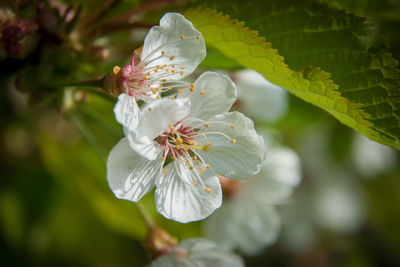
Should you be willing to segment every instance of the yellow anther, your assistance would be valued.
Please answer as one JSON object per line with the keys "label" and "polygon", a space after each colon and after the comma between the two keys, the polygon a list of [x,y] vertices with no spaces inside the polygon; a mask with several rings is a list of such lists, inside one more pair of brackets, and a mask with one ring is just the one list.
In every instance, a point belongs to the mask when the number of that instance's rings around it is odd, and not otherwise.
{"label": "yellow anther", "polygon": [[175,160],[175,157],[173,156],[171,156],[171,160]]}
{"label": "yellow anther", "polygon": [[184,161],[188,164],[189,164],[189,160]]}
{"label": "yellow anther", "polygon": [[184,67],[185,66],[180,66],[180,70],[181,68],[183,71]]}
{"label": "yellow anther", "polygon": [[158,91],[158,89],[153,89],[152,92],[154,94],[156,94]]}
{"label": "yellow anther", "polygon": [[156,98],[159,99],[162,97],[159,95],[157,95]]}
{"label": "yellow anther", "polygon": [[147,80],[148,80],[149,77],[148,76],[144,76],[144,79]]}
{"label": "yellow anther", "polygon": [[160,65],[156,65],[156,68],[159,69],[160,69]]}
{"label": "yellow anther", "polygon": [[193,160],[197,160],[197,156],[193,156],[192,158]]}
{"label": "yellow anther", "polygon": [[233,124],[231,126],[232,129],[235,129],[236,126]]}
{"label": "yellow anther", "polygon": [[193,144],[191,140],[189,140],[188,143],[190,145],[192,145]]}
{"label": "yellow anther", "polygon": [[168,126],[170,129],[173,128],[173,124],[169,124],[169,126]]}
{"label": "yellow anther", "polygon": [[205,91],[203,89],[201,92],[201,95],[205,95]]}
{"label": "yellow anther", "polygon": [[166,80],[167,79],[162,79],[162,83],[163,81],[165,84]]}
{"label": "yellow anther", "polygon": [[149,106],[148,111],[152,111],[152,108],[150,107]]}
{"label": "yellow anther", "polygon": [[235,144],[236,142],[235,138],[234,140],[233,138],[231,141],[232,144]]}
{"label": "yellow anther", "polygon": [[173,55],[169,57],[169,60],[172,60],[177,56]]}
{"label": "yellow anther", "polygon": [[175,65],[174,64],[170,65],[173,67],[171,68],[175,68]]}
{"label": "yellow anther", "polygon": [[192,181],[192,184],[195,185],[198,183],[196,181]]}
{"label": "yellow anther", "polygon": [[183,39],[185,38],[185,35],[181,35],[180,38]]}
{"label": "yellow anther", "polygon": [[211,192],[211,189],[208,187],[206,187],[205,190],[208,194],[209,193]]}
{"label": "yellow anther", "polygon": [[164,64],[161,68],[165,68],[167,65],[168,64]]}
{"label": "yellow anther", "polygon": [[139,67],[141,71],[142,70],[144,69],[144,68],[143,64],[142,66]]}
{"label": "yellow anther", "polygon": [[208,152],[210,149],[212,145],[212,143],[210,142],[204,146],[203,149],[205,152]]}
{"label": "yellow anther", "polygon": [[172,86],[168,86],[167,88],[168,90],[172,90]]}
{"label": "yellow anther", "polygon": [[164,169],[163,172],[165,174],[169,173],[168,172],[168,170]]}
{"label": "yellow anther", "polygon": [[150,75],[150,72],[147,72],[146,75]]}
{"label": "yellow anther", "polygon": [[190,87],[194,88],[195,86],[195,84],[193,82],[190,86]]}
{"label": "yellow anther", "polygon": [[180,75],[183,76],[184,72],[185,71],[180,71]]}
{"label": "yellow anther", "polygon": [[196,160],[196,164],[200,164],[201,163],[200,160]]}
{"label": "yellow anther", "polygon": [[165,159],[165,157],[160,158],[162,159],[163,162]]}
{"label": "yellow anther", "polygon": [[178,93],[183,93],[183,89],[181,87],[179,90],[178,88]]}
{"label": "yellow anther", "polygon": [[170,99],[175,99],[176,97],[176,95],[174,95],[170,97],[172,98]]}
{"label": "yellow anther", "polygon": [[190,149],[187,147],[185,147],[184,150],[186,152]]}
{"label": "yellow anther", "polygon": [[176,134],[176,131],[174,129],[170,132],[174,135]]}
{"label": "yellow anther", "polygon": [[192,92],[194,92],[194,88],[191,87],[190,90]]}
{"label": "yellow anther", "polygon": [[206,165],[206,168],[209,169],[210,167],[210,165]]}
{"label": "yellow anther", "polygon": [[168,72],[169,70],[169,68],[167,68],[164,70]]}
{"label": "yellow anther", "polygon": [[183,139],[181,138],[177,138],[176,140],[178,144],[182,144],[183,143]]}
{"label": "yellow anther", "polygon": [[163,55],[165,55],[165,50],[162,50],[161,53]]}
{"label": "yellow anther", "polygon": [[171,73],[175,74],[176,73],[175,69],[171,69]]}
{"label": "yellow anther", "polygon": [[192,170],[193,170],[193,166],[189,166],[189,169]]}
{"label": "yellow anther", "polygon": [[118,74],[121,70],[122,69],[118,66],[114,66],[113,68],[113,72],[114,74]]}
{"label": "yellow anther", "polygon": [[207,128],[210,126],[208,125],[210,124],[206,123],[203,125]]}
{"label": "yellow anther", "polygon": [[202,169],[201,167],[199,170],[200,173],[203,173],[204,171],[203,167]]}
{"label": "yellow anther", "polygon": [[154,69],[154,73],[155,71],[157,74],[158,70],[159,69]]}
{"label": "yellow anther", "polygon": [[196,39],[200,39],[202,37],[200,36],[196,36]]}
{"label": "yellow anther", "polygon": [[180,150],[180,145],[178,143],[176,146],[177,151],[178,150]]}

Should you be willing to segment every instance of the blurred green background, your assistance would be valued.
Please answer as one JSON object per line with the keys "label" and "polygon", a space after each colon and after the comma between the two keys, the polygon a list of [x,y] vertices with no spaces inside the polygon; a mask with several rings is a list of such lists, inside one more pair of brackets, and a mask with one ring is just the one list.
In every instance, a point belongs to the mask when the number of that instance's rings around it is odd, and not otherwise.
{"label": "blurred green background", "polygon": [[[100,78],[116,65],[124,66],[129,60],[129,55],[140,46],[149,28],[167,11],[184,11],[183,1],[27,1],[2,1],[0,8],[1,45],[0,52],[0,121],[1,125],[0,144],[0,255],[3,266],[144,266],[152,259],[143,245],[147,232],[146,226],[133,203],[116,199],[107,185],[105,163],[109,151],[123,135],[112,111],[115,100],[101,91],[62,86],[59,82]],[[256,257],[245,257],[247,266],[400,266],[400,155],[397,151],[363,142],[359,135],[323,111],[290,95],[288,111],[282,119],[273,123],[255,121],[259,130],[271,133],[276,140],[298,152],[302,162],[303,178],[290,203],[280,208],[283,215],[283,228],[278,242]],[[339,8],[345,8],[361,16],[368,16],[388,39],[394,58],[400,57],[400,4],[394,1],[325,1]],[[182,224],[166,220],[155,211],[153,197],[150,193],[141,201],[160,226],[181,240],[202,235],[201,222]],[[344,218],[329,217],[337,210],[318,206],[334,185],[345,190],[348,202],[338,202],[339,207],[354,204],[350,210],[351,216]],[[211,49],[208,56],[194,76],[206,69],[217,67],[232,73],[241,66]]]}

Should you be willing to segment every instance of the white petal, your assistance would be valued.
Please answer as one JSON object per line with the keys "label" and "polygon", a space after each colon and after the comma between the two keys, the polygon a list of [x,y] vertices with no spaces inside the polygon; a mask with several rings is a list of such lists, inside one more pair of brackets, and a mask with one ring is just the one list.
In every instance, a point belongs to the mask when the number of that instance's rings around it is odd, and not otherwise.
{"label": "white petal", "polygon": [[157,156],[159,152],[159,144],[153,140],[167,130],[171,124],[173,125],[181,120],[189,114],[190,108],[190,99],[180,99],[174,100],[165,98],[150,103],[144,106],[142,110],[140,123],[135,131],[129,131],[125,129],[125,134],[129,141],[131,148],[144,157],[150,160],[154,160]]}
{"label": "white petal", "polygon": [[300,159],[295,152],[287,148],[274,148],[268,152],[267,158],[264,162],[261,172],[253,178],[247,181],[242,193],[247,195],[252,198],[259,198],[259,202],[263,201],[270,204],[280,204],[286,201],[292,193],[294,188],[300,183],[301,177]]}
{"label": "white petal", "polygon": [[140,136],[145,136],[149,138],[149,139],[153,139],[160,135],[164,132],[169,129],[169,125],[174,124],[180,121],[188,115],[190,111],[190,100],[186,98],[178,99],[174,100],[165,98],[150,103],[144,106],[142,110],[140,123],[138,127],[137,134]]}
{"label": "white petal", "polygon": [[205,72],[196,80],[195,84],[194,93],[188,90],[184,92],[185,96],[189,96],[191,100],[191,106],[190,117],[198,118],[203,120],[207,120],[214,116],[228,112],[237,98],[236,87],[232,81],[228,76],[212,72]]}
{"label": "white petal", "polygon": [[[253,122],[242,114],[238,112],[232,112],[210,118],[214,123],[209,123],[209,128],[203,128],[201,133],[214,132],[221,132],[229,136],[229,139],[224,136],[209,133],[207,138],[199,137],[195,140],[204,145],[210,141],[212,145],[208,152],[198,149],[198,153],[202,156],[206,163],[210,165],[217,173],[228,178],[239,179],[245,179],[258,173],[265,158],[265,149],[263,139],[255,131]],[[235,139],[235,143],[231,143],[231,139]],[[230,126],[234,125],[234,129]]]}
{"label": "white petal", "polygon": [[281,118],[286,113],[288,106],[288,99],[287,92],[282,88],[273,84],[267,80],[260,74],[252,70],[245,70],[237,72],[237,83],[240,103],[245,113],[257,120],[261,120],[265,121],[274,122]]}
{"label": "white petal", "polygon": [[205,230],[208,237],[216,242],[226,246],[232,249],[238,249],[248,255],[253,255],[257,254],[267,246],[275,242],[280,231],[280,218],[276,211],[272,206],[259,203],[241,197],[224,202],[220,209],[219,209],[206,220],[205,226]]}
{"label": "white petal", "polygon": [[[176,73],[168,77],[168,79],[180,79],[192,73],[197,66],[204,58],[206,54],[205,42],[200,32],[194,28],[191,22],[186,19],[180,13],[167,13],[160,19],[160,26],[153,26],[145,39],[141,56],[142,64],[146,64],[146,68],[151,67],[155,67],[156,65],[173,64],[176,68]],[[161,56],[162,50],[165,51],[165,56]],[[183,75],[179,74],[181,70],[183,71]],[[181,65],[185,69],[180,69]]]}
{"label": "white petal", "polygon": [[114,113],[118,122],[130,130],[135,130],[139,123],[140,111],[140,110],[136,102],[135,97],[131,96],[128,96],[128,95],[124,93],[119,95],[118,100],[114,108]]}
{"label": "white petal", "polygon": [[[187,166],[183,167],[184,162],[173,161],[166,167],[168,173],[160,178],[156,181],[157,188],[155,194],[155,199],[158,212],[159,212],[167,218],[184,223],[203,219],[208,216],[221,205],[222,199],[222,193],[220,184],[215,172],[210,169],[201,174],[201,182],[195,175],[195,170],[191,171]],[[195,185],[188,181],[197,181]],[[182,165],[177,167],[174,165]]]}
{"label": "white petal", "polygon": [[109,185],[117,198],[124,199],[136,202],[137,201],[154,188],[156,178],[160,175],[161,165],[162,165],[161,156],[155,161],[149,161],[136,153],[130,147],[127,139],[123,138],[119,142],[110,152],[107,163],[107,178]]}
{"label": "white petal", "polygon": [[171,267],[175,266],[186,267],[207,267],[211,266],[216,267],[244,267],[244,262],[240,257],[210,241],[205,239],[195,238],[197,239],[188,239],[183,241],[172,249],[170,252],[151,263],[151,267]]}

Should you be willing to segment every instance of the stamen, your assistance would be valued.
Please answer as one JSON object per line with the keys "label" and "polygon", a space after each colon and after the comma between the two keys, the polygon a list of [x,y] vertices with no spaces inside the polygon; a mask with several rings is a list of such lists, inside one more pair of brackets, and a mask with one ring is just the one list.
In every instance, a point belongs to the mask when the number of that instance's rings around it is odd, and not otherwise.
{"label": "stamen", "polygon": [[208,194],[209,193],[211,192],[211,189],[208,187],[206,187],[205,190]]}
{"label": "stamen", "polygon": [[196,39],[200,39],[202,37],[200,36],[196,36]]}
{"label": "stamen", "polygon": [[171,56],[170,56],[169,60],[172,60],[177,56],[173,55]]}
{"label": "stamen", "polygon": [[235,138],[234,140],[233,138],[231,141],[232,144],[235,144],[236,142]]}
{"label": "stamen", "polygon": [[235,129],[235,125],[233,123],[231,126],[232,129]]}
{"label": "stamen", "polygon": [[164,174],[167,174],[168,172],[167,168],[166,170],[165,168],[163,171]]}
{"label": "stamen", "polygon": [[150,107],[149,106],[148,111],[152,111],[152,108]]}
{"label": "stamen", "polygon": [[205,91],[203,89],[201,92],[201,95],[205,95]]}
{"label": "stamen", "polygon": [[192,181],[192,184],[195,185],[198,183],[196,181]]}
{"label": "stamen", "polygon": [[181,35],[180,38],[183,39],[185,38],[185,35]]}

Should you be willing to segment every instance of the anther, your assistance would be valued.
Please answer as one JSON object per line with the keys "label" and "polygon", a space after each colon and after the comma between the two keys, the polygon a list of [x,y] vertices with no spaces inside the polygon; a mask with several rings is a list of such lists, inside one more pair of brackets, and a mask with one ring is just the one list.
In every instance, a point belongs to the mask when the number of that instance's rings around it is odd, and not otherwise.
{"label": "anther", "polygon": [[235,144],[236,142],[235,138],[234,140],[233,138],[231,141],[232,144]]}
{"label": "anther", "polygon": [[149,76],[150,74],[150,72],[148,72],[145,74]]}
{"label": "anther", "polygon": [[114,74],[118,74],[121,70],[122,69],[118,66],[114,66],[113,68],[113,72]]}
{"label": "anther", "polygon": [[172,86],[168,86],[167,88],[168,90],[172,90]]}
{"label": "anther", "polygon": [[204,171],[203,167],[202,169],[201,167],[199,170],[200,173],[203,173]]}
{"label": "anther", "polygon": [[149,106],[148,111],[152,111],[152,108],[150,107]]}
{"label": "anther", "polygon": [[172,98],[170,99],[175,99],[176,97],[176,95],[174,95],[170,97]]}
{"label": "anther", "polygon": [[208,194],[209,193],[211,192],[211,189],[208,187],[206,187],[205,190]]}
{"label": "anther", "polygon": [[208,165],[207,163],[206,168],[209,169],[210,167],[209,163]]}
{"label": "anther", "polygon": [[196,181],[192,181],[192,184],[195,185],[198,183]]}
{"label": "anther", "polygon": [[206,123],[203,125],[207,128],[209,128],[209,124],[207,123]]}
{"label": "anther", "polygon": [[196,39],[200,39],[202,37],[200,36],[196,36]]}
{"label": "anther", "polygon": [[205,91],[203,89],[201,92],[201,95],[205,95]]}
{"label": "anther", "polygon": [[177,56],[173,55],[169,57],[169,60],[172,60]]}
{"label": "anther", "polygon": [[163,172],[165,174],[169,173],[168,172],[168,170],[164,169]]}
{"label": "anther", "polygon": [[175,160],[175,156],[171,156],[171,160]]}
{"label": "anther", "polygon": [[235,129],[235,125],[233,123],[231,126],[232,129]]}
{"label": "anther", "polygon": [[192,170],[193,170],[193,166],[189,166],[189,169]]}
{"label": "anther", "polygon": [[196,164],[200,164],[201,163],[200,160],[196,160]]}
{"label": "anther", "polygon": [[165,159],[165,157],[160,158],[162,159],[163,162]]}
{"label": "anther", "polygon": [[180,75],[183,76],[184,72],[185,71],[180,71]]}
{"label": "anther", "polygon": [[158,70],[159,69],[154,69],[154,73],[155,71],[157,74]]}
{"label": "anther", "polygon": [[141,71],[142,70],[144,69],[144,68],[143,64],[142,66],[139,67]]}
{"label": "anther", "polygon": [[186,152],[190,149],[187,147],[185,147],[184,150]]}
{"label": "anther", "polygon": [[165,55],[165,50],[162,50],[161,53],[163,55]]}
{"label": "anther", "polygon": [[162,79],[162,83],[163,81],[165,84],[166,80],[167,79]]}
{"label": "anther", "polygon": [[175,69],[171,69],[171,73],[175,74],[176,73]]}
{"label": "anther", "polygon": [[149,77],[148,76],[144,76],[144,79],[147,80],[148,80]]}
{"label": "anther", "polygon": [[180,38],[183,39],[185,38],[185,35],[181,35]]}
{"label": "anther", "polygon": [[197,156],[193,156],[193,160],[197,160]]}
{"label": "anther", "polygon": [[184,68],[184,66],[182,66],[179,68],[183,70]]}
{"label": "anther", "polygon": [[183,89],[181,87],[179,90],[178,88],[178,93],[183,93]]}
{"label": "anther", "polygon": [[162,97],[159,95],[157,95],[156,98],[159,99]]}

